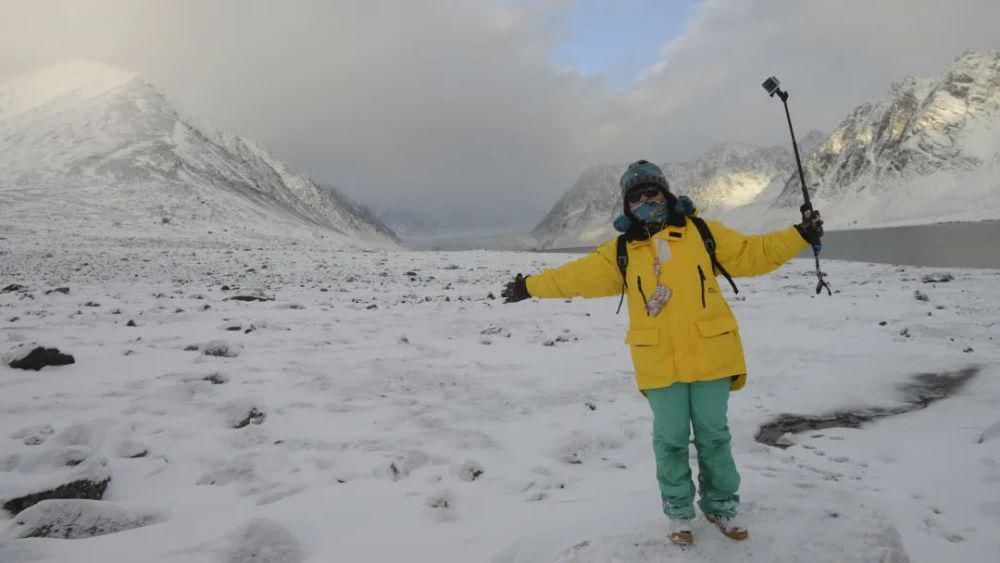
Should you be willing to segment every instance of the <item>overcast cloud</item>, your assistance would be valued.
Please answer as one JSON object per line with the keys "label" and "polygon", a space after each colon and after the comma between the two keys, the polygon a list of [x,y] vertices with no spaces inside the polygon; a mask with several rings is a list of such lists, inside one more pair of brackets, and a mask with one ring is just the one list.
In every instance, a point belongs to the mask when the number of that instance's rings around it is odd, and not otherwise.
{"label": "overcast cloud", "polygon": [[571,1],[503,2],[497,0],[301,1],[227,0],[138,1],[134,0],[0,1],[0,81],[48,63],[69,59],[95,59],[139,71],[186,112],[207,124],[253,138],[316,180],[337,185],[362,202],[473,209],[488,224],[504,219],[524,224],[536,221],[588,165],[651,158],[659,161],[687,159],[726,139],[765,144],[788,142],[780,105],[768,98],[758,84],[769,74],[777,74],[789,90],[797,129],[831,129],[857,104],[876,99],[907,74],[935,74],[967,48],[1000,49],[1000,3],[995,0],[938,1],[928,0],[772,0],[707,0],[699,6],[682,35],[665,44],[662,59],[632,89],[611,95],[599,77],[584,77],[552,66],[549,54],[561,38]]}

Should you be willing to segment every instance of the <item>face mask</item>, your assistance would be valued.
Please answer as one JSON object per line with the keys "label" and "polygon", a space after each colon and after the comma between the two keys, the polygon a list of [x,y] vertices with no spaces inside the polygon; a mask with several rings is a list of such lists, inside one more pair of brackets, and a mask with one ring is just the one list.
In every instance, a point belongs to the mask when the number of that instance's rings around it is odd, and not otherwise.
{"label": "face mask", "polygon": [[666,202],[647,202],[631,208],[632,213],[637,219],[643,223],[661,223],[667,220],[669,214]]}

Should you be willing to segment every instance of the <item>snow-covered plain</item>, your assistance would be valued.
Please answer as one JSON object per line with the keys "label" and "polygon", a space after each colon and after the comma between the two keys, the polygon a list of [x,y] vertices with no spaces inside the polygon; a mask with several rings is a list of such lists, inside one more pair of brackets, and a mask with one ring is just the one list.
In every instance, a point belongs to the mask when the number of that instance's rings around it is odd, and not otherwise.
{"label": "snow-covered plain", "polygon": [[[730,397],[730,419],[751,538],[735,544],[698,519],[696,545],[683,549],[666,542],[651,453],[649,408],[634,388],[624,336],[626,318],[614,315],[617,299],[528,301],[508,306],[491,297],[513,273],[536,271],[574,258],[568,255],[497,252],[332,251],[289,244],[214,246],[185,242],[0,239],[0,288],[16,282],[26,289],[0,293],[0,353],[32,341],[74,355],[76,364],[26,372],[0,365],[0,496],[51,477],[24,469],[61,448],[87,449],[110,471],[105,522],[130,521],[139,528],[83,539],[17,538],[21,525],[0,510],[0,561],[91,562],[425,562],[862,561],[1000,561],[1000,290],[1000,271],[953,269],[950,283],[923,283],[923,269],[826,261],[834,296],[815,296],[811,262],[795,261],[768,277],[740,281],[741,295],[730,299],[742,327],[750,369],[748,387]],[[979,374],[957,393],[925,408],[853,429],[827,429],[790,436],[787,450],[755,442],[758,427],[781,413],[820,414],[843,409],[899,405],[902,385],[917,373],[951,372],[977,366]],[[274,300],[240,301],[226,298],[253,294]]]}

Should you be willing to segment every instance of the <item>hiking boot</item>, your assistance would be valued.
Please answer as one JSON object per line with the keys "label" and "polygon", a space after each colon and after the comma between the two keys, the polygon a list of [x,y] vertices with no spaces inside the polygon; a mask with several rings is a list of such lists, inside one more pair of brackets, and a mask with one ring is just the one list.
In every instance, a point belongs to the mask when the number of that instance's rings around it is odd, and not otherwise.
{"label": "hiking boot", "polygon": [[747,528],[738,517],[734,517],[728,518],[706,513],[705,517],[711,522],[726,536],[734,540],[744,540],[749,536]]}
{"label": "hiking boot", "polygon": [[691,528],[691,519],[672,518],[668,518],[667,534],[670,541],[678,545],[686,546],[694,543],[694,537]]}

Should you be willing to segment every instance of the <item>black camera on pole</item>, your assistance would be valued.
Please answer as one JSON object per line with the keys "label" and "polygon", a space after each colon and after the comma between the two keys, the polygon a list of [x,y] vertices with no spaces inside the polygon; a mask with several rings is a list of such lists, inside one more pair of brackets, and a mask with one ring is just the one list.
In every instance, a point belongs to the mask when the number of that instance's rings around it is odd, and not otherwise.
{"label": "black camera on pole", "polygon": [[[804,204],[799,208],[805,219],[813,210],[806,184],[803,170],[791,120],[787,102],[789,96],[787,91],[781,90],[779,80],[774,76],[770,76],[761,84],[770,97],[778,96],[783,103],[792,140],[794,154],[804,199]],[[818,280],[816,291],[817,295],[825,288],[828,294],[832,294],[829,286],[823,278],[824,274],[820,271],[819,258],[821,247],[818,240],[812,243]]]}

